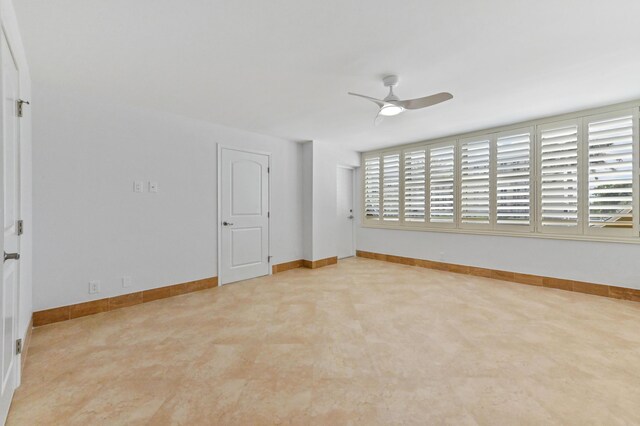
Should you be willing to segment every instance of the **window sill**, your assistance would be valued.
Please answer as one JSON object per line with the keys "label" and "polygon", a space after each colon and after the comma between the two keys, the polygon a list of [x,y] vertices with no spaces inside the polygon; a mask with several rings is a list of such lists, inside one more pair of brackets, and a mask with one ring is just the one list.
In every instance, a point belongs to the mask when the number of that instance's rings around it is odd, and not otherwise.
{"label": "window sill", "polygon": [[430,232],[451,233],[477,235],[524,238],[535,238],[576,241],[606,242],[613,243],[636,244],[640,244],[640,237],[610,237],[587,235],[576,235],[550,234],[534,232],[513,232],[498,230],[466,229],[455,228],[416,226],[409,226],[363,222],[360,226],[364,228],[381,229],[407,231]]}

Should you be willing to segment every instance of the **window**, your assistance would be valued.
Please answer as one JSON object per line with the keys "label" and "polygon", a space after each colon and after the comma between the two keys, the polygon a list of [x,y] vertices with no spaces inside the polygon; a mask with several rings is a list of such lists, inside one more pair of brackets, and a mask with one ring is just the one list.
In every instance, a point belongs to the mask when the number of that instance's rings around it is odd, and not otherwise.
{"label": "window", "polygon": [[589,118],[586,123],[588,138],[588,223],[589,232],[627,234],[633,231],[634,225],[633,148],[633,115],[630,113],[622,115],[617,114],[601,117]]}
{"label": "window", "polygon": [[366,158],[364,161],[364,213],[365,219],[374,219],[376,220],[380,218],[380,157],[378,156]]}
{"label": "window", "polygon": [[499,134],[496,141],[496,224],[498,228],[527,231],[531,229],[531,198],[532,194],[531,175],[531,156],[532,128],[520,130]]}
{"label": "window", "polygon": [[454,225],[455,203],[455,144],[450,143],[443,145],[429,147],[429,219],[432,224],[443,226],[449,226]]}
{"label": "window", "polygon": [[386,221],[398,221],[400,217],[400,156],[397,152],[393,154],[384,155],[382,165],[382,180],[383,184],[382,201],[382,219]]}
{"label": "window", "polygon": [[404,222],[425,222],[426,200],[426,151],[423,147],[422,149],[404,151]]}
{"label": "window", "polygon": [[638,150],[639,100],[621,108],[609,107],[589,112],[536,121],[519,128],[513,125],[507,130],[479,132],[470,137],[398,147],[363,155],[363,219],[365,225],[394,228],[429,229],[446,228],[450,231],[541,236],[556,238],[591,239],[633,242],[640,242],[638,218],[640,158]]}
{"label": "window", "polygon": [[579,172],[578,163],[579,155],[578,150],[579,126],[577,121],[566,122],[541,126],[539,130],[539,145],[540,149],[539,162],[540,219],[539,226],[541,232],[562,233],[577,233],[579,229],[579,193],[578,184]]}
{"label": "window", "polygon": [[460,146],[461,167],[460,182],[461,187],[460,206],[460,219],[463,227],[487,227],[491,225],[490,191],[491,185],[491,171],[490,167],[491,149],[491,140],[487,138],[481,138],[461,141]]}

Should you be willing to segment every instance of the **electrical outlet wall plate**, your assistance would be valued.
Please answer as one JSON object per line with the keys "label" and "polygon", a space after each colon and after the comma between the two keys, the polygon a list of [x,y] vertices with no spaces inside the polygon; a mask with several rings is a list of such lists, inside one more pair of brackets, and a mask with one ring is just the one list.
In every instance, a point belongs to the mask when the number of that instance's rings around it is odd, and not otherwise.
{"label": "electrical outlet wall plate", "polygon": [[100,281],[98,280],[93,280],[89,282],[89,294],[95,294],[100,293]]}
{"label": "electrical outlet wall plate", "polygon": [[132,278],[129,276],[123,276],[122,279],[122,287],[124,288],[131,287],[132,285]]}

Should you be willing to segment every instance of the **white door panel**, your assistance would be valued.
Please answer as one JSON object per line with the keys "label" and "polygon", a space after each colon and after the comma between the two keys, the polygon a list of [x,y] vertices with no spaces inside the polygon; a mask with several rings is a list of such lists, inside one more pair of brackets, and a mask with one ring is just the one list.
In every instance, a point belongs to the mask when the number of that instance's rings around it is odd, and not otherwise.
{"label": "white door panel", "polygon": [[353,169],[338,167],[337,172],[337,205],[337,222],[338,236],[337,234],[338,257],[343,258],[350,257],[355,255],[354,246],[354,235],[353,222],[354,218],[353,211],[353,191],[354,173]]}
{"label": "white door panel", "polygon": [[269,219],[268,215],[269,203],[269,156],[267,155],[222,148],[220,152],[220,189],[221,249],[219,280],[223,284],[269,274]]}
{"label": "white door panel", "polygon": [[[19,218],[20,201],[19,196],[19,131],[17,111],[18,90],[19,86],[18,71],[5,37],[1,34],[0,58],[2,63],[1,75],[2,105],[2,158],[1,163],[3,167],[1,188],[3,201],[2,216],[3,231],[1,243],[4,253],[18,253],[19,247],[19,238],[17,232],[17,222]],[[0,414],[2,422],[6,419],[13,394],[17,383],[18,367],[17,356],[15,352],[17,335],[17,294],[19,282],[19,259],[8,259],[2,263],[2,288],[0,292],[1,341],[0,355],[1,359],[0,406]]]}

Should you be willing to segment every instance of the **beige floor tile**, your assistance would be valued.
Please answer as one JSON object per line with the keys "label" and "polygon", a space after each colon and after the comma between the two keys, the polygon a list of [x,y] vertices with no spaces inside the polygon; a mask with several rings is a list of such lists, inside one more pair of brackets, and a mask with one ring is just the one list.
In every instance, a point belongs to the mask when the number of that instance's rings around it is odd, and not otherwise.
{"label": "beige floor tile", "polygon": [[37,328],[33,333],[21,386],[16,392],[8,420],[9,425],[56,424],[242,425],[281,424],[355,425],[432,424],[472,425],[555,424],[640,424],[640,332],[640,304],[589,295],[357,258],[315,270],[300,269]]}

